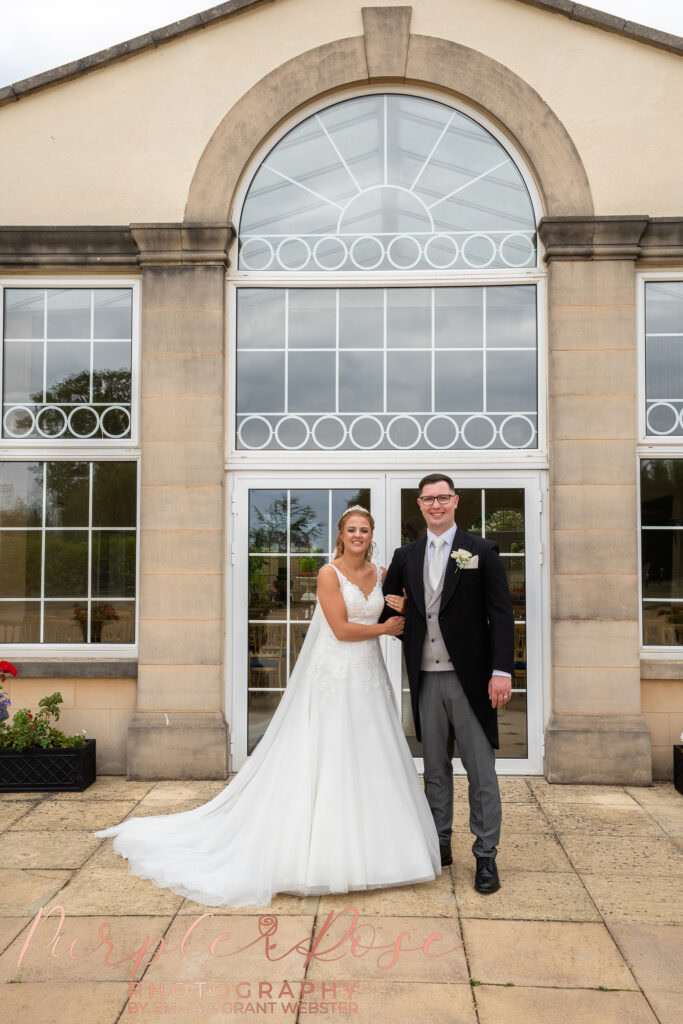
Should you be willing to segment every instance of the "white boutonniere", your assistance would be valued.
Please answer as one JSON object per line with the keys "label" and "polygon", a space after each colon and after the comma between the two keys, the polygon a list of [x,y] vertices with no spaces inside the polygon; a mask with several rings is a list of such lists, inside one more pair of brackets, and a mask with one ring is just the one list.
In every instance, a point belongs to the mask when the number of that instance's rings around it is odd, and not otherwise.
{"label": "white boutonniere", "polygon": [[462,569],[467,567],[473,558],[473,553],[465,549],[460,548],[452,552],[451,553],[450,557],[455,560],[457,569]]}

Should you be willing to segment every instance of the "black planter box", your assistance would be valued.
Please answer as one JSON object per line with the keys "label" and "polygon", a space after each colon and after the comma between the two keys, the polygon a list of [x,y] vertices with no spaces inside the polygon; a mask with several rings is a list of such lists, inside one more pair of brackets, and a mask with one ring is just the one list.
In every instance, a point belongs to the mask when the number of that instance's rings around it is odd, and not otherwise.
{"label": "black planter box", "polygon": [[683,795],[683,745],[674,745],[673,750],[674,784],[677,791]]}
{"label": "black planter box", "polygon": [[96,739],[87,739],[82,747],[70,748],[33,748],[23,751],[0,749],[0,792],[83,791],[96,780]]}

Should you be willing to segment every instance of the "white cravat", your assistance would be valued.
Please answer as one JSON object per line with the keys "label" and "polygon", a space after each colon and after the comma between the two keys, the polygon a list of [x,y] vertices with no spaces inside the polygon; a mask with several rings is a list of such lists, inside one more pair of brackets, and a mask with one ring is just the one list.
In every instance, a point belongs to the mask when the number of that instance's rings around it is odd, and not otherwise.
{"label": "white cravat", "polygon": [[434,590],[438,590],[441,579],[443,567],[442,547],[445,541],[440,537],[434,537],[431,542],[432,548],[432,555],[429,567],[429,578],[431,586]]}

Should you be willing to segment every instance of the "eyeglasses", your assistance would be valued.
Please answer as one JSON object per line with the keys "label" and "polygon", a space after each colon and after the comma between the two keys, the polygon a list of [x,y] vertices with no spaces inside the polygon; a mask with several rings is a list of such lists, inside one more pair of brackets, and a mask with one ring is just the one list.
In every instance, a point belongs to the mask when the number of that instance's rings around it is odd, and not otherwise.
{"label": "eyeglasses", "polygon": [[436,502],[440,505],[444,505],[448,503],[454,495],[454,492],[447,494],[441,494],[434,496],[428,496],[424,497],[420,496],[420,500],[423,505],[430,507]]}

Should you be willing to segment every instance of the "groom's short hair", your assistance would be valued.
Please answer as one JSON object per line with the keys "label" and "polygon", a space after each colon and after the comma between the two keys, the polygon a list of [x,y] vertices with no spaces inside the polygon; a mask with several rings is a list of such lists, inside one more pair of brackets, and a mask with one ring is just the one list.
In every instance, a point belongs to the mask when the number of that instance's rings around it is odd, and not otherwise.
{"label": "groom's short hair", "polygon": [[424,486],[441,482],[445,482],[450,487],[451,491],[455,492],[455,489],[453,481],[450,477],[442,473],[433,473],[425,476],[419,481],[418,490],[419,494],[421,494]]}

